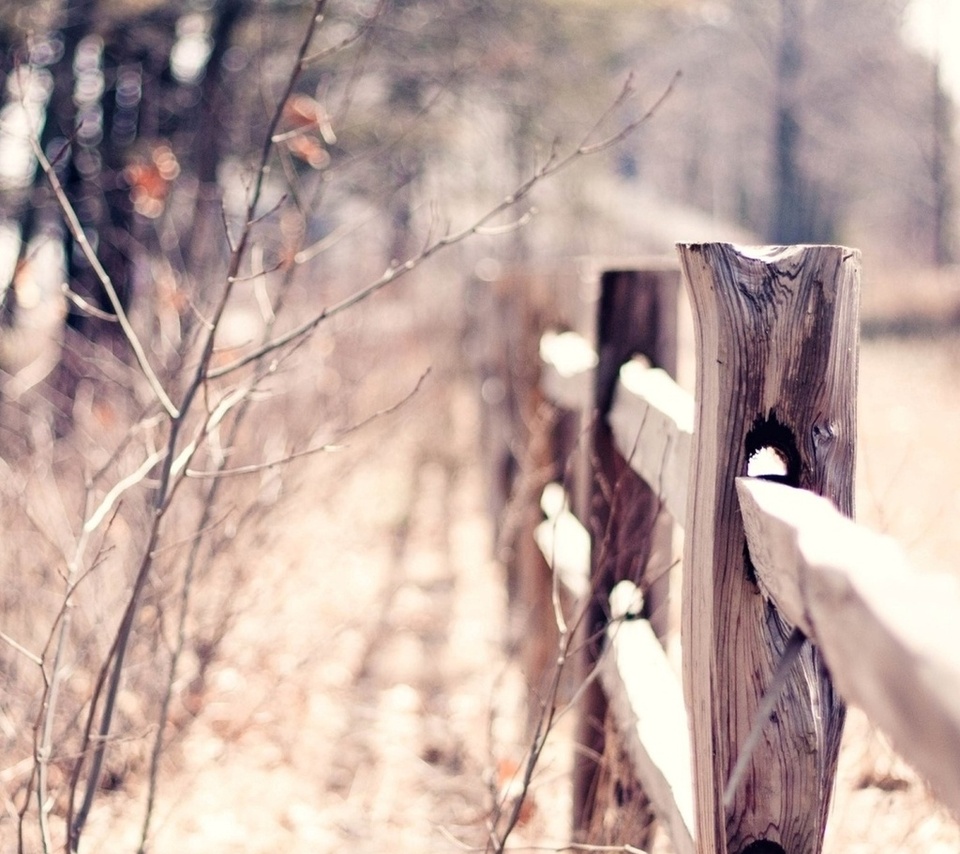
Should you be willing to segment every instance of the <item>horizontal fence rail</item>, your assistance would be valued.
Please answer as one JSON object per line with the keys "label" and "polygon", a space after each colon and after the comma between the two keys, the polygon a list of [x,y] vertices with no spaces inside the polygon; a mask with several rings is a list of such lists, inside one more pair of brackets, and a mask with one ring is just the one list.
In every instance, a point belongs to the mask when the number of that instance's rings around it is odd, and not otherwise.
{"label": "horizontal fence rail", "polygon": [[829,502],[810,493],[769,482],[741,479],[737,484],[750,553],[762,587],[778,609],[821,649],[840,694],[859,707],[888,735],[898,752],[929,782],[940,800],[960,816],[960,581],[951,575],[919,573],[909,565],[898,544],[843,517]]}
{"label": "horizontal fence rail", "polygon": [[[911,568],[897,543],[843,517],[830,502],[807,491],[755,478],[739,478],[736,484],[750,553],[765,595],[822,650],[842,696],[859,707],[890,737],[898,752],[928,780],[943,803],[960,815],[960,661],[957,656],[960,581],[941,574],[921,574]],[[621,369],[620,384],[609,418],[620,452],[655,489],[676,519],[683,523],[692,433],[693,397],[667,375],[634,359]],[[676,738],[676,724],[688,726],[674,671],[672,688],[650,688],[670,684],[667,659],[645,621],[637,620],[610,631],[615,652],[601,670],[604,685],[624,719],[643,719],[641,697],[674,695],[667,715],[652,713],[673,722],[669,736],[648,723],[629,750],[631,755],[644,756],[649,743],[670,745],[676,767],[689,758],[689,747]],[[555,405],[574,408],[584,401],[582,389],[588,387],[597,358],[586,339],[573,333],[546,333],[551,344],[542,349],[544,391]],[[546,519],[538,530],[538,544],[573,594],[583,596],[588,583],[590,534],[567,508],[560,513],[545,510]],[[684,815],[677,803],[689,802],[689,772],[671,775],[674,780],[687,780],[664,788],[657,777],[672,778],[637,758],[637,773],[664,814]],[[630,691],[631,673],[642,672],[648,689]],[[625,627],[645,633],[642,642],[625,639]],[[562,487],[554,483],[544,492],[556,494],[563,503]],[[671,821],[672,837],[689,835],[689,823],[685,834]]]}
{"label": "horizontal fence rail", "polygon": [[694,808],[688,721],[680,683],[648,621],[641,618],[642,600],[636,587],[630,581],[620,581],[611,593],[611,624],[607,631],[608,652],[599,663],[601,681],[609,699],[623,744],[636,772],[658,815],[665,826],[678,854],[693,854],[696,850],[693,840]]}
{"label": "horizontal fence rail", "polygon": [[[772,613],[783,628],[751,649],[769,649],[752,702],[758,706],[792,626],[810,641],[799,667],[828,699],[835,691],[860,708],[889,735],[895,747],[930,783],[944,804],[960,813],[960,662],[955,641],[960,610],[960,584],[955,579],[917,575],[892,543],[855,523],[819,494],[807,468],[814,456],[844,455],[851,419],[842,412],[828,419],[812,419],[807,449],[790,446],[790,430],[776,419],[787,407],[779,397],[796,388],[792,363],[778,361],[771,345],[760,354],[775,377],[761,380],[761,426],[745,424],[737,475],[715,495],[731,495],[749,587],[759,587],[764,626]],[[732,807],[747,827],[766,823],[766,834],[727,830],[731,814],[719,799],[751,719],[736,725],[732,747],[712,720],[725,714],[716,696],[704,697],[699,681],[714,670],[692,678],[688,644],[684,640],[686,693],[695,717],[690,717],[678,679],[635,583],[610,577],[597,583],[597,534],[580,523],[562,486],[553,482],[542,493],[543,519],[536,531],[536,542],[568,591],[580,601],[601,595],[607,622],[605,651],[595,661],[615,732],[654,811],[678,852],[751,851],[762,840],[770,840],[764,851],[819,851],[834,769],[836,743],[820,743],[826,757],[810,767],[821,774],[792,806],[793,769],[752,768],[746,779],[776,781],[770,801],[752,790],[749,804]],[[703,498],[702,428],[716,426],[689,394],[642,353],[621,354],[609,391],[604,389],[604,340],[595,349],[583,335],[547,332],[540,341],[541,392],[558,407],[603,418],[618,455],[655,495],[661,509],[689,531],[690,513]],[[740,264],[766,288],[802,278],[809,256],[779,249],[768,260],[753,252],[723,260],[725,264]],[[814,324],[800,331],[772,322],[774,345],[803,354],[810,335],[822,334],[809,303],[800,306],[801,323]],[[838,280],[849,276],[850,251],[832,247],[815,257],[811,289],[823,288],[823,268],[832,266]],[[769,445],[784,460],[783,473],[772,480],[746,476],[746,458]],[[782,720],[802,698],[788,681],[773,732],[765,721],[766,740],[786,738]],[[826,471],[824,478],[841,477],[840,500],[851,503],[852,470],[840,476]],[[823,322],[838,329],[852,320],[839,308]],[[847,365],[857,348],[840,335]],[[709,389],[712,407],[725,408],[716,387]],[[776,748],[754,763],[781,762]],[[721,340],[714,351],[717,364],[729,355]],[[748,299],[771,313],[761,293]],[[705,596],[685,583],[684,597]],[[808,719],[801,713],[798,734],[803,738]],[[827,702],[828,728],[838,723]],[[699,372],[699,389],[714,381]],[[684,572],[692,550],[687,543]],[[719,254],[738,252],[724,245]]]}

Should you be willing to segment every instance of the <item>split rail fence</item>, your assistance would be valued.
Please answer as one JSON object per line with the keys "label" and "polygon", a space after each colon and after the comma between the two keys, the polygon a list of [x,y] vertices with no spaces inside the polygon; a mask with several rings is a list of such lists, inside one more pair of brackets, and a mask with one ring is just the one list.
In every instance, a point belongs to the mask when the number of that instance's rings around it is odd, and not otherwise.
{"label": "split rail fence", "polygon": [[[554,327],[539,340],[540,376],[525,419],[526,447],[513,468],[537,472],[513,497],[539,499],[517,525],[518,574],[530,574],[521,554],[527,536],[539,545],[541,564],[562,579],[567,601],[581,610],[582,674],[598,672],[582,689],[574,790],[574,828],[580,842],[647,845],[651,815],[663,826],[678,854],[807,854],[821,849],[844,718],[844,700],[860,706],[949,807],[960,815],[960,590],[956,579],[913,573],[896,544],[853,523],[858,351],[859,252],[835,246],[745,248],[724,244],[681,244],[676,263],[640,264],[608,269],[597,276],[596,311],[569,307],[571,288],[562,289],[563,309],[528,311],[518,332],[541,322]],[[676,383],[678,298],[682,279],[691,301],[696,355],[696,401]],[[674,523],[684,528],[680,620],[682,679],[667,653]],[[546,588],[519,577],[512,584],[546,632],[553,608],[532,603]],[[558,417],[534,417],[547,400]],[[556,479],[540,492],[545,470]],[[488,397],[503,400],[502,381]]]}

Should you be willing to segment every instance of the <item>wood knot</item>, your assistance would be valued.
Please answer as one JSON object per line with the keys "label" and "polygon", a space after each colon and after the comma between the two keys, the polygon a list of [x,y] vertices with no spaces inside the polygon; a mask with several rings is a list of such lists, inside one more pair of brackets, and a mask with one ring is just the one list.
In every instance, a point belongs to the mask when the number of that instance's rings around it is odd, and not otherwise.
{"label": "wood knot", "polygon": [[840,427],[836,421],[830,421],[814,423],[812,430],[812,437],[814,445],[818,447],[832,443],[839,437]]}

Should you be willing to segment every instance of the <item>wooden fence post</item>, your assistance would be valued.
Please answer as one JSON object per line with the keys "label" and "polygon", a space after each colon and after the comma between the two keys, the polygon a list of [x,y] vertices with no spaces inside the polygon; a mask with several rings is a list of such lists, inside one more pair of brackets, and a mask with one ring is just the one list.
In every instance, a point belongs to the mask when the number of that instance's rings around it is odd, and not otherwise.
{"label": "wooden fence post", "polygon": [[735,477],[746,474],[751,455],[761,448],[771,448],[784,461],[786,482],[830,498],[846,515],[852,515],[856,421],[859,272],[859,251],[833,246],[740,248],[727,244],[683,244],[677,247],[694,308],[697,351],[696,425],[686,536],[682,633],[685,690],[692,729],[698,850],[703,854],[809,854],[820,851],[845,711],[815,650],[804,647],[729,809],[723,807],[723,790],[791,630],[759,593],[749,560],[735,490]]}
{"label": "wooden fence post", "polygon": [[[595,404],[589,455],[591,472],[587,513],[583,515],[592,536],[591,591],[581,632],[584,643],[583,676],[591,673],[599,658],[609,618],[609,593],[618,580],[630,579],[646,592],[645,610],[662,637],[666,627],[668,604],[669,527],[657,524],[660,507],[657,497],[617,451],[606,416],[611,406],[620,367],[636,354],[644,354],[657,366],[676,373],[676,318],[679,271],[675,264],[656,264],[637,270],[606,272],[602,275],[596,334],[598,361],[594,395]],[[607,702],[598,680],[589,683],[581,699],[574,778],[574,830],[577,838],[595,843],[624,842],[643,846],[650,819],[647,803],[628,764],[620,755],[620,744],[606,744]],[[646,574],[650,557],[655,554],[650,575],[661,577],[653,580]]]}
{"label": "wooden fence post", "polygon": [[[540,388],[539,343],[544,330],[573,328],[582,334],[592,333],[593,323],[586,309],[592,295],[585,293],[583,270],[572,264],[554,269],[514,269],[487,281],[474,281],[471,297],[476,311],[469,328],[473,337],[470,348],[478,361],[477,370],[481,378],[481,440],[491,478],[490,505],[495,524],[496,554],[505,566],[508,603],[508,643],[515,651],[528,686],[528,728],[531,735],[543,711],[544,692],[549,686],[556,663],[559,636],[553,608],[553,569],[545,560],[532,534],[542,519],[540,497],[545,484],[556,479],[568,486],[568,469],[580,469],[581,412],[560,412],[546,400]],[[562,699],[572,692],[572,675],[561,684]],[[575,482],[578,471],[572,471],[570,480]]]}

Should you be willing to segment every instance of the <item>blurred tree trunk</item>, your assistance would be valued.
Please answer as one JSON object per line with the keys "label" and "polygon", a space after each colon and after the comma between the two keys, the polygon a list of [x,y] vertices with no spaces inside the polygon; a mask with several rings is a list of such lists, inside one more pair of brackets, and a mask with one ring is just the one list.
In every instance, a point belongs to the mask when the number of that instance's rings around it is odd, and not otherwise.
{"label": "blurred tree trunk", "polygon": [[[418,186],[422,181],[425,164],[424,152],[419,146],[402,146],[392,160],[393,182],[397,189],[388,202],[391,236],[389,243],[387,263],[404,262],[414,251],[413,235],[414,209],[418,201]],[[389,112],[412,125],[417,122],[423,107],[422,79],[415,75],[405,74],[392,82],[387,102]]]}
{"label": "blurred tree trunk", "polygon": [[933,219],[932,260],[936,267],[944,266],[954,261],[951,230],[952,196],[947,163],[947,153],[950,149],[951,127],[951,112],[949,108],[948,97],[943,89],[941,78],[941,60],[939,54],[933,63],[932,74],[932,125],[933,147],[931,159],[931,175],[933,190]]}
{"label": "blurred tree trunk", "polygon": [[245,0],[218,0],[211,9],[212,23],[210,30],[212,46],[203,78],[195,117],[193,141],[189,148],[197,180],[197,197],[190,230],[186,237],[184,256],[187,268],[202,276],[210,270],[222,241],[219,234],[221,201],[218,185],[218,169],[229,143],[229,119],[232,103],[232,98],[223,62],[224,57],[232,42],[234,33],[243,18]]}
{"label": "blurred tree trunk", "polygon": [[798,0],[780,0],[781,13],[778,49],[776,60],[775,121],[774,139],[775,157],[773,220],[771,227],[771,238],[775,243],[788,244],[809,241],[805,233],[805,219],[803,177],[799,161],[801,130],[799,83],[803,61],[801,18]]}
{"label": "blurred tree trunk", "polygon": [[[59,34],[62,44],[62,53],[52,67],[53,88],[41,145],[55,166],[59,179],[88,239],[108,274],[122,302],[129,297],[129,221],[133,211],[123,204],[127,196],[115,179],[122,167],[108,125],[114,115],[108,94],[115,83],[106,79],[115,71],[99,26],[97,0],[71,0],[62,6],[62,24]],[[88,303],[107,313],[113,312],[101,282],[74,239],[69,234],[66,238],[70,286]],[[120,334],[117,325],[75,310],[70,317],[70,323],[87,337],[108,345],[114,341],[119,344]],[[35,182],[38,198],[49,198],[44,174],[38,169]]]}

